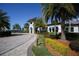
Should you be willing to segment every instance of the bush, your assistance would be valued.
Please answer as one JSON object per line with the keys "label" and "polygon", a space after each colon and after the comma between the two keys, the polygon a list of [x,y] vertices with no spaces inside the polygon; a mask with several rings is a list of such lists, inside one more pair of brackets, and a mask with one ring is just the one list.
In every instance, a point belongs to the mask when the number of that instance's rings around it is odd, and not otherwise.
{"label": "bush", "polygon": [[52,31],[50,34],[49,32],[49,37],[53,39],[56,39],[54,38],[59,39],[60,39],[61,35],[61,33],[55,35],[55,33],[54,35]]}
{"label": "bush", "polygon": [[64,44],[61,43],[56,40],[53,40],[49,38],[44,39],[47,41],[44,41],[52,47],[52,49],[53,49],[58,52],[62,55],[67,55],[70,50],[70,48],[69,47],[64,45]]}
{"label": "bush", "polygon": [[18,30],[12,30],[13,33],[20,33],[24,31]]}
{"label": "bush", "polygon": [[47,48],[43,47],[45,46],[39,47],[37,47],[33,46],[32,51],[33,49],[33,53],[37,56],[50,56],[52,55],[48,52]]}
{"label": "bush", "polygon": [[71,49],[77,51],[79,51],[79,41],[72,41],[69,46],[70,46]]}
{"label": "bush", "polygon": [[37,47],[35,44],[32,48],[32,52],[33,50],[34,55],[39,56],[48,56],[52,55],[48,52],[47,48],[44,47],[45,41],[44,35],[38,35],[37,43]]}
{"label": "bush", "polygon": [[71,33],[65,32],[66,38],[68,40],[78,40],[79,38],[79,33]]}
{"label": "bush", "polygon": [[9,36],[11,35],[11,31],[0,31],[0,37]]}
{"label": "bush", "polygon": [[39,35],[37,39],[37,45],[44,45],[44,35]]}

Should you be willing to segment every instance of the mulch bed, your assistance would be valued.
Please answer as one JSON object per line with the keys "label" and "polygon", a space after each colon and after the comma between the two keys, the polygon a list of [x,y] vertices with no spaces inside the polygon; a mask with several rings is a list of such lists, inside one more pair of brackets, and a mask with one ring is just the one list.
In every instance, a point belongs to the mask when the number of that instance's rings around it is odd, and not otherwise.
{"label": "mulch bed", "polygon": [[[52,48],[50,45],[46,44],[45,45],[45,46],[52,55],[57,56],[63,56],[61,54],[53,49]],[[76,52],[72,50],[70,50],[67,55],[68,56],[78,56],[77,52]],[[61,39],[57,40],[59,42],[67,46],[69,46],[70,42],[66,40],[59,40]]]}
{"label": "mulch bed", "polygon": [[50,53],[54,56],[61,56],[61,54],[53,49],[52,49],[50,45],[46,44],[45,43],[45,47],[48,49],[49,53]]}

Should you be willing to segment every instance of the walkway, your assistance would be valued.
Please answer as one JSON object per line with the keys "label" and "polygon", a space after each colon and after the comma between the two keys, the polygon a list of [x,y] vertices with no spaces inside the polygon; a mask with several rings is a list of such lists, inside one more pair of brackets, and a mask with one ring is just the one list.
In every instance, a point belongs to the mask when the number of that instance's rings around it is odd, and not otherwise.
{"label": "walkway", "polygon": [[26,34],[28,33],[25,34],[16,36],[6,37],[0,38],[0,55],[7,56],[27,56],[27,51],[29,47],[30,45],[31,47],[31,45],[36,39],[36,35],[34,34]]}

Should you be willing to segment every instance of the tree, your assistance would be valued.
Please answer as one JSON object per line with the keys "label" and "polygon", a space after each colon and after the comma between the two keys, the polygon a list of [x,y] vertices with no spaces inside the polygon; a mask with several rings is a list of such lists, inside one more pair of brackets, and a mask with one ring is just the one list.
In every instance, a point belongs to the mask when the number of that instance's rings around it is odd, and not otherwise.
{"label": "tree", "polygon": [[44,27],[45,25],[42,19],[43,18],[36,18],[35,26],[38,27]]}
{"label": "tree", "polygon": [[61,36],[62,38],[60,39],[66,39],[65,36],[64,29],[65,25],[64,27],[65,23],[65,21],[72,20],[73,16],[74,18],[76,14],[73,4],[65,4],[67,3],[63,4],[65,3],[59,4],[60,3],[56,4],[42,4],[42,10],[44,18],[43,20],[47,22],[48,22],[49,18],[51,18],[51,22],[53,22],[53,20],[57,20],[58,21],[59,20],[61,24],[62,29]]}
{"label": "tree", "polygon": [[30,24],[26,23],[24,25],[23,31],[25,32],[29,32],[29,31],[28,28],[29,30],[29,25]]}
{"label": "tree", "polygon": [[75,3],[73,4],[76,11],[77,12],[77,16],[79,16],[79,4],[77,3]]}
{"label": "tree", "polygon": [[35,17],[31,19],[27,22],[31,22],[29,23],[34,22],[35,29],[36,33],[42,31],[42,28],[46,27],[45,26],[44,21],[43,23],[42,17]]}
{"label": "tree", "polygon": [[45,25],[41,17],[36,17],[31,19],[27,22],[34,22],[34,26],[37,27],[44,27]]}
{"label": "tree", "polygon": [[7,29],[10,29],[9,17],[8,17],[6,12],[4,12],[1,8],[0,10],[0,31],[3,31]]}
{"label": "tree", "polygon": [[34,18],[28,20],[28,22],[32,23],[33,21],[35,23],[36,22],[36,18],[38,17],[34,17]]}
{"label": "tree", "polygon": [[19,24],[15,24],[14,26],[13,24],[13,30],[21,30],[21,28]]}
{"label": "tree", "polygon": [[28,28],[29,26],[28,22],[27,24],[26,22],[24,25],[24,28]]}

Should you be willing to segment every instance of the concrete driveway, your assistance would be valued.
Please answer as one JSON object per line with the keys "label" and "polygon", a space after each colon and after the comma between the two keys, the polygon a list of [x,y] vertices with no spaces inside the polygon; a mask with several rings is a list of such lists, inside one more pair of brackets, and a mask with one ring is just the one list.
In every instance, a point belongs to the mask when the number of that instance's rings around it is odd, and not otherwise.
{"label": "concrete driveway", "polygon": [[[25,33],[27,34],[23,33],[24,34],[16,36],[4,37],[0,38],[0,55],[5,56],[27,56],[27,51],[29,47],[30,45],[31,47],[31,44],[35,41],[37,36],[34,34],[29,34]],[[19,34],[21,33],[16,33]]]}

